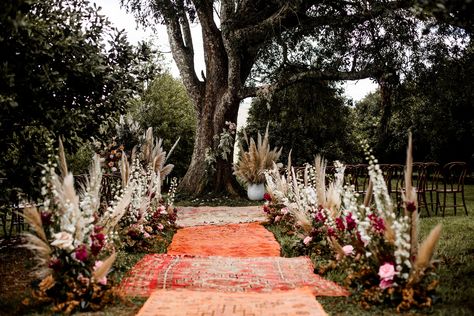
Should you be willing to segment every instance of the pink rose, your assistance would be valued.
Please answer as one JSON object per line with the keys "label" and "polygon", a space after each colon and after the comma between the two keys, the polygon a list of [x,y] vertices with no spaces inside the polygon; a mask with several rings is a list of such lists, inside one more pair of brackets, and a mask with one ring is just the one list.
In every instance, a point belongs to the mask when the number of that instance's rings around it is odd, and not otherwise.
{"label": "pink rose", "polygon": [[312,241],[312,237],[308,236],[304,238],[303,242],[306,246],[307,245]]}
{"label": "pink rose", "polygon": [[393,283],[393,280],[388,280],[382,279],[380,282],[379,286],[381,289],[385,289],[391,287],[392,287]]}
{"label": "pink rose", "polygon": [[157,227],[159,230],[163,230],[164,228],[164,227],[160,222],[157,226]]}
{"label": "pink rose", "polygon": [[289,212],[288,208],[284,207],[286,208],[281,209],[281,214],[284,215],[288,214]]}
{"label": "pink rose", "polygon": [[393,278],[396,274],[394,267],[394,265],[389,263],[385,263],[384,265],[380,266],[378,274],[382,281],[383,280],[393,280]]}
{"label": "pink rose", "polygon": [[354,253],[354,249],[352,245],[346,245],[342,247],[342,249],[344,252],[346,256],[353,255]]}
{"label": "pink rose", "polygon": [[274,220],[274,222],[278,222],[281,218],[281,216],[276,216]]}

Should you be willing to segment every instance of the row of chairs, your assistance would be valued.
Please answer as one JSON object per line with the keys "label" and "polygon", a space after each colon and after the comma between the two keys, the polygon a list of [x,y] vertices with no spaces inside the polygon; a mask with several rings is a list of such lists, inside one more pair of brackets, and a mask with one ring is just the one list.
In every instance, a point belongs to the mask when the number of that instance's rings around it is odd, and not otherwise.
{"label": "row of chairs", "polygon": [[[466,215],[468,214],[465,198],[464,187],[464,183],[468,170],[468,165],[464,162],[451,162],[441,166],[435,162],[415,162],[413,165],[413,186],[417,192],[419,211],[425,210],[429,217],[432,213],[437,215],[440,211],[444,217],[447,208],[453,208],[455,216],[458,208],[463,208]],[[404,187],[404,176],[405,166],[400,164],[380,164],[387,186],[388,190],[396,202],[398,213],[403,206],[401,193]],[[347,165],[345,175],[346,183],[354,185],[356,191],[361,194],[365,194],[369,184],[368,170],[368,166],[364,164]]]}

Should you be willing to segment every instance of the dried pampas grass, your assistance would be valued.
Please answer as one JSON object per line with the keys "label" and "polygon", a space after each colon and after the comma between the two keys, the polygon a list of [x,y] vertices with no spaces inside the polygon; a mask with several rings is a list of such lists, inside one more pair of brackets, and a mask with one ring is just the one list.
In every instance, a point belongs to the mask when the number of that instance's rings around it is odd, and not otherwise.
{"label": "dried pampas grass", "polygon": [[442,226],[443,225],[439,224],[433,228],[430,233],[424,241],[419,248],[409,279],[409,284],[414,284],[420,281],[423,275],[425,270],[429,267],[437,244],[441,234]]}
{"label": "dried pampas grass", "polygon": [[116,258],[116,254],[115,252],[105,260],[93,273],[93,277],[96,281],[100,280],[105,277],[106,277],[112,266]]}
{"label": "dried pampas grass", "polygon": [[239,146],[242,154],[241,158],[234,168],[234,174],[240,179],[247,184],[258,183],[263,183],[265,179],[264,171],[272,168],[273,163],[279,159],[282,149],[275,148],[270,150],[268,130],[268,124],[263,139],[259,132],[256,144],[253,138],[248,139],[245,134],[245,139],[249,147],[249,151],[244,151],[243,147]]}

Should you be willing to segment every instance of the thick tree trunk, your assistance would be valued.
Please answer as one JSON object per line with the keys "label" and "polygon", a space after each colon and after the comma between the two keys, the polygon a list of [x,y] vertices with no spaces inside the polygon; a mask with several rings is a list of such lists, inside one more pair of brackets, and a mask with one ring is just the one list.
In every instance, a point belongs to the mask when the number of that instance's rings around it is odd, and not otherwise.
{"label": "thick tree trunk", "polygon": [[226,126],[225,121],[236,122],[239,104],[239,100],[235,100],[230,104],[226,104],[224,94],[209,94],[210,97],[204,100],[203,109],[198,115],[198,125],[196,131],[196,136],[191,163],[186,173],[179,186],[179,191],[192,196],[197,196],[209,192],[221,194],[229,194],[233,196],[237,196],[242,194],[242,190],[235,179],[233,172],[232,158],[233,156],[233,149],[227,161],[218,157],[214,167],[215,171],[211,172],[206,160],[206,151],[210,149],[216,152],[218,143],[214,140],[214,135],[219,135]]}

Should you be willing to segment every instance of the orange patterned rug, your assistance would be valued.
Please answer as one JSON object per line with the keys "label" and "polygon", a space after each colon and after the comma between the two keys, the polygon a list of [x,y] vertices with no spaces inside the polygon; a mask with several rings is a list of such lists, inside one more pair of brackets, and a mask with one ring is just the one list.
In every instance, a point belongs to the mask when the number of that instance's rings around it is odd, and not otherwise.
{"label": "orange patterned rug", "polygon": [[200,207],[178,207],[177,221],[176,223],[178,227],[185,227],[207,225],[218,225],[233,224],[253,222],[258,222],[263,223],[267,222],[267,217],[263,210],[262,206],[231,207],[221,206],[213,207],[204,206]]}
{"label": "orange patterned rug", "polygon": [[146,256],[131,269],[122,281],[120,287],[124,294],[131,296],[150,296],[153,291],[159,289],[175,289],[184,288],[199,291],[209,290],[223,292],[269,292],[275,290],[288,290],[306,286],[311,288],[314,296],[348,296],[348,291],[333,282],[324,279],[313,273],[313,265],[308,257],[285,258],[279,257],[260,257],[248,258],[216,257],[203,257],[183,255],[153,254]]}
{"label": "orange patterned rug", "polygon": [[280,256],[280,246],[273,234],[258,223],[249,223],[245,224],[232,224],[220,226],[198,226],[179,229],[173,238],[172,242],[168,248],[168,254],[182,254],[212,256],[249,257]]}
{"label": "orange patterned rug", "polygon": [[234,315],[238,315],[242,316],[249,315],[285,316],[292,315],[326,316],[322,306],[317,302],[309,289],[297,289],[286,291],[277,291],[269,293],[237,293],[199,292],[187,290],[158,290],[153,293],[139,312],[137,316],[189,316],[194,315],[198,316],[211,315],[217,316]]}

